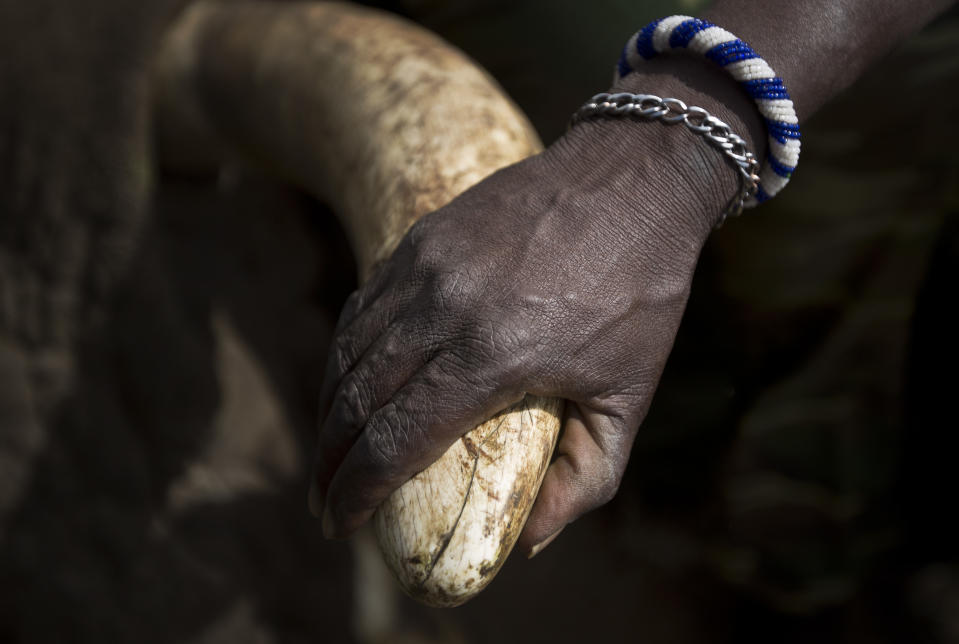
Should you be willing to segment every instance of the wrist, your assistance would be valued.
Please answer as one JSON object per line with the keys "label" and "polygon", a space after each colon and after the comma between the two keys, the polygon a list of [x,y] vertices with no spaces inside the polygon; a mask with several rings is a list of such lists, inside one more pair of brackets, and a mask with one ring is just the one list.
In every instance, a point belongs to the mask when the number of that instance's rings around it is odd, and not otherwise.
{"label": "wrist", "polygon": [[[580,121],[549,151],[563,167],[587,174],[602,173],[610,198],[623,200],[632,214],[648,218],[660,215],[665,217],[661,224],[674,235],[684,235],[699,248],[734,196],[740,191],[740,172],[721,150],[685,127],[627,117],[621,118],[610,116]],[[745,139],[749,150],[758,155],[763,154],[764,130],[758,111],[746,95],[720,70],[710,68],[710,63],[687,57],[677,56],[647,62],[640,71],[623,76],[610,91],[653,94],[682,100],[689,105],[700,107],[729,125],[731,130]],[[646,212],[647,208],[636,208],[637,203],[648,203],[655,212]]]}

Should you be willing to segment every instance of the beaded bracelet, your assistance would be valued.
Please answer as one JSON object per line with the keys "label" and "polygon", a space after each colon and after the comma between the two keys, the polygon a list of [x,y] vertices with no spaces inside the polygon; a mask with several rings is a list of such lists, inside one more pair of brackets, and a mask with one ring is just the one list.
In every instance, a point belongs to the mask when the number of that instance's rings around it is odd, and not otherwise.
{"label": "beaded bracelet", "polygon": [[766,160],[759,173],[759,186],[754,195],[746,200],[745,205],[751,207],[776,195],[786,185],[798,162],[800,147],[800,132],[797,115],[783,82],[770,67],[751,47],[731,33],[709,22],[688,16],[677,15],[654,21],[632,36],[627,43],[616,69],[616,81],[640,66],[642,60],[648,60],[660,53],[685,50],[701,55],[723,67],[754,100],[765,122],[769,138],[769,147]]}

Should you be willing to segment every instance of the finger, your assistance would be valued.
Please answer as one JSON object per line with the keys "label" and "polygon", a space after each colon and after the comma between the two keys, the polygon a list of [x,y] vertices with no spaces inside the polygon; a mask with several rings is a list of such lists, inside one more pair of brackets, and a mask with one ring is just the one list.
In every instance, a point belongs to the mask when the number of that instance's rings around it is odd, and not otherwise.
{"label": "finger", "polygon": [[[392,318],[383,296],[364,312],[357,315],[356,311],[361,305],[361,291],[355,291],[348,299],[337,325],[328,353],[324,377],[320,392],[318,416],[322,424],[319,433],[320,441],[324,434],[323,427],[332,407],[334,396],[340,387],[344,376],[353,368],[355,363],[386,329]],[[319,444],[314,452],[311,471],[311,482],[308,495],[308,507],[316,517],[322,516],[322,500],[328,478],[321,473],[325,470],[323,458],[326,448]]]}
{"label": "finger", "polygon": [[325,495],[330,479],[372,414],[386,403],[428,360],[428,354],[405,325],[396,324],[384,333],[369,349],[350,372],[343,377],[334,395],[329,412],[319,433],[312,482],[316,489],[311,491],[311,510],[318,515],[321,511],[322,499]]}
{"label": "finger", "polygon": [[321,419],[325,417],[343,377],[352,370],[357,362],[387,329],[395,315],[395,303],[390,295],[386,294],[378,298],[361,311],[356,311],[363,303],[361,294],[358,290],[350,296],[338,322],[328,353],[323,382],[320,393],[319,411]]}
{"label": "finger", "polygon": [[568,403],[562,437],[557,448],[558,456],[548,469],[535,503],[517,545],[530,557],[536,555],[559,534],[564,527],[584,514],[606,503],[616,495],[627,462],[634,432],[622,419],[593,411],[576,404]]}
{"label": "finger", "polygon": [[353,365],[393,319],[411,292],[416,292],[416,284],[397,285],[396,276],[408,276],[411,263],[413,240],[417,231],[422,231],[421,220],[414,225],[389,257],[380,261],[373,267],[370,278],[348,298],[342,310],[333,334],[333,341],[329,350],[320,395],[320,417],[325,417],[333,396],[344,374],[351,370]]}
{"label": "finger", "polygon": [[495,378],[476,378],[477,369],[467,369],[459,360],[444,352],[433,360],[387,403],[373,414],[332,478],[324,511],[323,528],[327,537],[344,537],[365,522],[388,495],[443,454],[455,440],[497,412],[522,398],[522,391],[509,391],[491,386]]}

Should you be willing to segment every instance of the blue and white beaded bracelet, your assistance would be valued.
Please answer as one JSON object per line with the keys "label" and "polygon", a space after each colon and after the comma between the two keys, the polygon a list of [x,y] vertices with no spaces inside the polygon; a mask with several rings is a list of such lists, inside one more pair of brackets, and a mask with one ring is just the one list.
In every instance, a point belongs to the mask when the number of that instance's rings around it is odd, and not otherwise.
{"label": "blue and white beaded bracelet", "polygon": [[751,207],[776,195],[788,182],[798,162],[800,149],[800,132],[797,115],[783,81],[750,46],[729,32],[709,22],[688,16],[676,15],[654,21],[632,36],[627,43],[616,69],[615,81],[641,66],[642,61],[650,59],[661,53],[683,50],[701,55],[723,67],[754,100],[765,122],[769,138],[769,147],[766,159],[759,173],[759,186],[754,196],[747,199],[744,205]]}

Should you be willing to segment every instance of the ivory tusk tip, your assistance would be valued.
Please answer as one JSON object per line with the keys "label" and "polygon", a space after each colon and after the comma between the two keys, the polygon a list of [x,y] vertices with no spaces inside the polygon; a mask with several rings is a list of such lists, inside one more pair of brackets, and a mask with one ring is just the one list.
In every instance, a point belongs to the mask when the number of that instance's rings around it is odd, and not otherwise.
{"label": "ivory tusk tip", "polygon": [[442,457],[395,492],[380,506],[374,518],[374,527],[385,558],[404,590],[417,600],[435,606],[455,606],[466,602],[485,588],[501,568],[523,529],[545,474],[559,432],[563,401],[526,396],[523,400],[468,433],[451,446]]}

